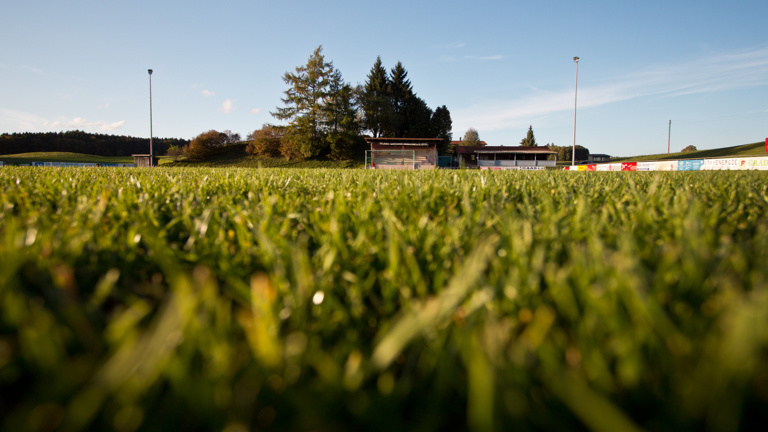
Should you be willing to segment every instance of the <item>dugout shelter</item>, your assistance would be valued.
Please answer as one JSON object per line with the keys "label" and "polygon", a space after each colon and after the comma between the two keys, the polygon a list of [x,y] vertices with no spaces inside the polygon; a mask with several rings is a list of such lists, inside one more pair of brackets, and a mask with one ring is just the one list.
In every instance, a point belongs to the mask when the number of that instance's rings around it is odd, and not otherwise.
{"label": "dugout shelter", "polygon": [[369,138],[365,139],[370,148],[366,153],[366,168],[377,169],[434,169],[438,164],[437,146],[444,140],[440,138]]}
{"label": "dugout shelter", "polygon": [[543,169],[556,166],[556,158],[557,152],[551,150],[545,146],[457,146],[456,151],[459,164],[468,167],[487,169]]}

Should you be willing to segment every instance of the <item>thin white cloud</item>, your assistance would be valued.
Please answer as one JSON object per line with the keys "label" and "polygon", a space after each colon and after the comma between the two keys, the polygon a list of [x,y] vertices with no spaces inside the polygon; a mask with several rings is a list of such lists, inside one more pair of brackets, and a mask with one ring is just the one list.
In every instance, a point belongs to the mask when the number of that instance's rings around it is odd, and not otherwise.
{"label": "thin white cloud", "polygon": [[260,114],[262,110],[259,108],[254,108],[250,110],[251,115],[252,114]]}
{"label": "thin white cloud", "polygon": [[126,123],[125,119],[114,122],[94,121],[90,121],[84,118],[78,117],[68,120],[61,120],[51,121],[32,113],[25,112],[0,108],[0,129],[9,132],[21,132],[42,131],[47,129],[64,130],[78,129],[83,130],[112,131],[122,128]]}
{"label": "thin white cloud", "polygon": [[466,59],[481,60],[500,60],[504,58],[502,55],[494,55],[492,56],[465,56]]}
{"label": "thin white cloud", "polygon": [[[580,109],[605,105],[649,96],[672,97],[684,95],[725,91],[734,89],[768,85],[768,47],[746,51],[712,56],[686,63],[658,66],[620,77],[610,82],[578,88],[578,105]],[[464,130],[471,125],[479,130],[489,131],[525,127],[529,124],[532,118],[540,118],[557,112],[574,110],[574,88],[570,86],[554,92],[538,92],[520,99],[489,102],[456,110],[455,115],[457,130]]]}
{"label": "thin white cloud", "polygon": [[207,97],[212,97],[216,95],[216,93],[212,91],[205,89],[200,93],[204,96]]}
{"label": "thin white cloud", "polygon": [[221,111],[226,114],[232,113],[234,109],[233,102],[231,99],[226,99],[222,104],[220,108]]}
{"label": "thin white cloud", "polygon": [[23,132],[40,130],[47,121],[43,118],[31,113],[20,111],[0,108],[0,128],[5,132]]}
{"label": "thin white cloud", "polygon": [[23,66],[23,67],[28,70],[36,74],[43,74],[43,70],[32,66],[26,65]]}
{"label": "thin white cloud", "polygon": [[113,131],[121,128],[126,122],[125,120],[109,123],[102,121],[89,121],[86,119],[78,117],[71,120],[55,121],[50,123],[46,122],[46,126],[52,129],[77,129],[107,131]]}

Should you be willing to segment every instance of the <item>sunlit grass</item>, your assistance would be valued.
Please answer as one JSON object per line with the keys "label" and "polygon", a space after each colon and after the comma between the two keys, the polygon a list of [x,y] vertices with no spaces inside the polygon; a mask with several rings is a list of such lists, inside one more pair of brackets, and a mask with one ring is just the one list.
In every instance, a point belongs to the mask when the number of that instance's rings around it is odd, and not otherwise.
{"label": "sunlit grass", "polygon": [[539,172],[411,171],[166,168],[118,170],[3,167],[0,176],[0,429],[137,430],[143,429],[188,430],[514,430],[739,430],[761,425],[768,405],[768,293],[766,289],[768,178],[757,172],[585,173]]}

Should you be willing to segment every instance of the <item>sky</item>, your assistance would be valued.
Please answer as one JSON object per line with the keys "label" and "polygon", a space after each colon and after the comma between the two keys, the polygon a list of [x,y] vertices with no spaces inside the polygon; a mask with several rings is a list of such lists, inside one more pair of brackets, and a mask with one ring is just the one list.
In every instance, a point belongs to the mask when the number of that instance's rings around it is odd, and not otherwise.
{"label": "sky", "polygon": [[363,84],[378,55],[388,70],[401,61],[416,92],[432,109],[445,105],[451,113],[455,141],[472,126],[489,145],[517,146],[531,126],[538,144],[573,145],[575,116],[575,143],[597,153],[624,156],[664,153],[693,145],[701,150],[764,141],[768,132],[768,2],[756,0],[536,1],[367,0],[347,1],[199,1],[27,0],[2,3],[0,12],[0,133],[80,130],[97,133],[145,137],[150,135],[150,79],[147,70],[152,68],[151,84],[153,137],[190,139],[210,129],[240,133],[243,138],[266,123],[279,123],[269,113],[276,110],[287,87],[281,76],[302,65],[318,46],[351,85]]}

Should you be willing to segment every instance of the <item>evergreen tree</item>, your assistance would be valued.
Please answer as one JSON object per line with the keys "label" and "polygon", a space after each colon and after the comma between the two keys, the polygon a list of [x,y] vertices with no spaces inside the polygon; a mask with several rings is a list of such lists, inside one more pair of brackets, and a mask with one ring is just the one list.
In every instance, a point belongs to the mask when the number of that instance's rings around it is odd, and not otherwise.
{"label": "evergreen tree", "polygon": [[435,136],[444,139],[439,149],[439,152],[445,154],[452,139],[452,122],[449,110],[444,104],[442,107],[438,107],[434,112],[431,119],[432,127]]}
{"label": "evergreen tree", "polygon": [[534,134],[532,129],[532,125],[531,125],[528,130],[527,135],[524,139],[521,140],[520,145],[523,146],[538,146],[538,145],[535,140]]}
{"label": "evergreen tree", "polygon": [[410,137],[414,138],[435,137],[435,131],[433,131],[431,122],[433,111],[429,108],[424,100],[412,94],[407,100],[405,107],[401,137]]}
{"label": "evergreen tree", "polygon": [[444,151],[450,141],[450,135],[451,123],[450,114],[444,105],[438,112],[433,112],[426,102],[415,94],[407,72],[401,62],[397,63],[388,76],[379,56],[377,58],[361,91],[360,104],[363,115],[362,128],[371,132],[374,137],[399,137],[403,138],[414,137],[420,138],[435,137],[445,138]]}
{"label": "evergreen tree", "polygon": [[284,82],[289,85],[282,100],[285,106],[271,113],[276,118],[280,120],[289,120],[283,145],[292,147],[280,150],[287,158],[309,158],[320,154],[326,149],[325,130],[325,119],[327,102],[331,94],[330,86],[335,72],[332,62],[326,62],[322,52],[322,46],[318,46],[308,60],[307,64],[295,68],[295,73],[286,72],[283,77]]}
{"label": "evergreen tree", "polygon": [[400,61],[391,71],[391,76],[389,88],[390,99],[394,118],[391,124],[391,128],[388,136],[405,137],[405,133],[408,127],[407,112],[408,104],[413,95],[411,82],[407,78],[407,72]]}
{"label": "evergreen tree", "polygon": [[328,142],[329,156],[333,159],[340,160],[354,157],[354,152],[360,141],[360,127],[356,116],[357,108],[354,94],[355,92],[351,85],[343,82],[340,71],[336,70],[332,75],[329,88],[330,92],[329,97],[325,106],[326,116],[325,124],[327,131],[326,141]]}
{"label": "evergreen tree", "polygon": [[392,120],[393,116],[393,108],[390,102],[389,87],[389,81],[386,70],[382,64],[380,56],[379,56],[370,71],[366,80],[361,98],[361,106],[364,118],[363,123],[363,127],[367,130],[371,131],[373,137],[378,137],[383,135],[384,131],[389,129],[389,124]]}

